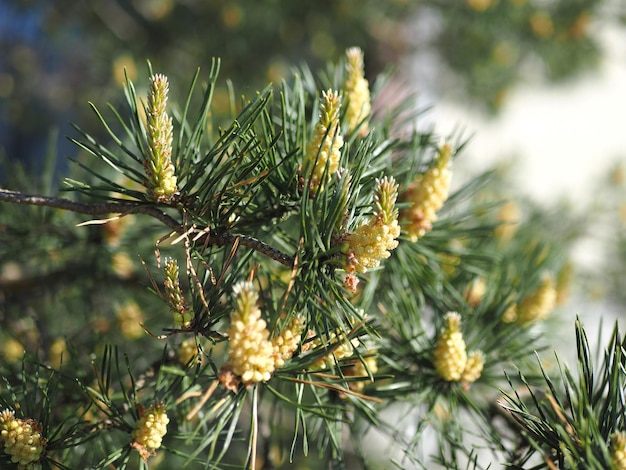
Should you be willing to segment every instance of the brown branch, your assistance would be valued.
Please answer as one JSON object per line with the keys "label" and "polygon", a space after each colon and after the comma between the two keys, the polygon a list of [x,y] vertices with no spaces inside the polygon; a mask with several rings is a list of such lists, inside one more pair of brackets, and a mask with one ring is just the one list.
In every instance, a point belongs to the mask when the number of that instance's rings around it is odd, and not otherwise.
{"label": "brown branch", "polygon": [[0,189],[0,200],[17,204],[21,204],[50,207],[56,208],[89,215],[98,215],[110,213],[126,214],[135,213],[142,213],[156,218],[173,230],[179,232],[182,228],[178,222],[164,212],[153,206],[146,205],[131,201],[127,202],[84,203],[72,201],[67,199],[26,194],[3,189]]}
{"label": "brown branch", "polygon": [[[98,215],[114,213],[126,215],[140,213],[156,218],[175,232],[181,234],[187,233],[186,228],[169,215],[156,207],[132,201],[124,202],[83,203],[60,198],[30,195],[0,188],[0,201],[13,203],[57,208],[83,214]],[[207,230],[208,245],[222,246],[238,241],[240,245],[245,246],[265,255],[286,266],[292,267],[294,258],[257,239],[243,234],[216,233]],[[207,240],[200,238],[200,242],[206,242]]]}
{"label": "brown branch", "polygon": [[238,240],[240,245],[245,246],[265,255],[288,267],[292,267],[294,262],[294,258],[261,241],[249,236],[241,234],[211,234],[209,244],[221,246],[224,244],[233,243]]}

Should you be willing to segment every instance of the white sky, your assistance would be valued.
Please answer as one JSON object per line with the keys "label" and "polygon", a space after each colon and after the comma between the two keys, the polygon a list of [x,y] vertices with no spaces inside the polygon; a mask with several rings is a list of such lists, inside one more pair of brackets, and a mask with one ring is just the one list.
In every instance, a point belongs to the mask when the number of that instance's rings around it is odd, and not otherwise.
{"label": "white sky", "polygon": [[538,200],[564,197],[575,200],[584,195],[598,178],[606,174],[608,168],[618,161],[626,161],[626,28],[608,27],[598,31],[604,52],[600,68],[565,84],[529,88],[519,87],[513,90],[499,115],[491,119],[473,111],[466,105],[433,99],[434,107],[429,116],[439,133],[445,133],[460,126],[473,136],[464,156],[464,166],[471,165],[483,169],[504,158],[517,157],[514,168],[519,189]]}

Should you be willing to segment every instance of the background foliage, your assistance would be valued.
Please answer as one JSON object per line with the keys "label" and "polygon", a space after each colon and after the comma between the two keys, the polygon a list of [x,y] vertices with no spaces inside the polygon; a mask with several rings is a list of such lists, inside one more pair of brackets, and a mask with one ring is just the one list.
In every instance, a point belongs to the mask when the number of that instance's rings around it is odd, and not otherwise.
{"label": "background foliage", "polygon": [[[232,79],[246,95],[288,74],[290,66],[305,62],[316,69],[328,60],[337,60],[346,48],[357,44],[367,53],[367,76],[372,77],[390,65],[396,65],[415,52],[434,53],[452,72],[437,80],[493,110],[497,110],[511,87],[539,77],[562,80],[598,64],[602,52],[593,33],[598,19],[626,17],[620,2],[582,1],[470,0],[466,2],[393,0],[386,2],[355,0],[327,1],[297,5],[288,1],[175,1],[167,0],[77,2],[69,1],[8,0],[0,6],[0,44],[5,52],[0,60],[0,98],[5,102],[0,117],[0,135],[5,154],[38,168],[50,129],[59,128],[61,136],[70,132],[67,122],[95,123],[83,104],[97,96],[119,104],[118,88],[123,84],[124,67],[134,80],[147,57],[158,67],[168,66],[170,78],[184,81],[195,67],[209,64],[213,57],[223,57],[222,79]],[[227,90],[222,86],[215,96],[215,112],[224,111],[228,105]],[[75,149],[60,139],[57,146],[60,155],[74,155]],[[62,174],[67,168],[63,160],[59,162]]]}

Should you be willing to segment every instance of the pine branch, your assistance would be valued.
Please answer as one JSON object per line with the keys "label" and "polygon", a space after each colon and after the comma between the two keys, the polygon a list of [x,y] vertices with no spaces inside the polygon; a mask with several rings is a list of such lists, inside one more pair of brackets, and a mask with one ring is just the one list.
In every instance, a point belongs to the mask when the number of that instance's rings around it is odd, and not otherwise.
{"label": "pine branch", "polygon": [[[156,207],[133,202],[82,203],[61,198],[25,194],[0,188],[0,201],[4,201],[17,204],[51,207],[83,214],[94,215],[116,213],[124,215],[138,213],[148,215],[157,219],[177,233],[183,235],[187,234],[188,230],[169,215]],[[263,254],[288,267],[292,266],[294,258],[259,240],[247,235],[227,233],[218,233],[198,230],[207,234],[193,241],[203,244],[221,246],[232,243],[237,243]]]}
{"label": "pine branch", "polygon": [[4,201],[19,204],[41,206],[57,208],[83,214],[94,215],[113,213],[125,214],[136,213],[142,213],[156,218],[175,231],[181,233],[182,228],[177,221],[162,211],[155,207],[133,202],[97,203],[92,204],[82,203],[61,198],[30,195],[18,192],[2,189],[0,189],[0,201]]}

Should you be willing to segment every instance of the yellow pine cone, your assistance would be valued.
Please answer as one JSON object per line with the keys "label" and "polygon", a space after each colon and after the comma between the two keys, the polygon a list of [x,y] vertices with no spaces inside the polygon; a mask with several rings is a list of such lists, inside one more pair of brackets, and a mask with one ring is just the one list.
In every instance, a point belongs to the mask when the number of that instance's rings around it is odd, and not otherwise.
{"label": "yellow pine cone", "polygon": [[579,39],[584,38],[587,34],[589,25],[592,19],[591,15],[587,12],[582,12],[574,21],[567,30],[568,36],[575,39]]}
{"label": "yellow pine cone", "polygon": [[504,244],[511,240],[518,228],[520,217],[520,210],[518,204],[514,201],[508,201],[502,205],[499,209],[497,217],[500,224],[494,230],[494,234],[501,244]]}
{"label": "yellow pine cone", "polygon": [[350,234],[348,239],[349,247],[348,270],[365,273],[368,268],[374,268],[380,265],[380,260],[390,257],[390,251],[397,247],[398,243],[396,239],[400,234],[400,228],[396,220],[390,225],[379,223],[374,220],[358,227],[354,232]]}
{"label": "yellow pine cone", "polygon": [[388,258],[391,250],[395,249],[398,245],[397,239],[401,231],[397,218],[398,214],[395,208],[395,203],[397,196],[397,185],[394,179],[385,177],[381,180],[377,180],[378,186],[375,201],[376,214],[365,223],[361,225],[353,232],[347,235],[347,242],[343,250],[348,255],[347,264],[347,271],[351,273],[355,272],[364,273],[369,269],[379,266],[380,260]]}
{"label": "yellow pine cone", "polygon": [[144,167],[147,178],[147,188],[149,197],[158,202],[168,202],[177,191],[177,179],[171,157],[172,151],[173,130],[172,119],[168,115],[166,110],[169,88],[167,76],[157,73],[150,78],[150,91],[146,113],[147,117],[147,138],[148,142],[147,157],[144,162]]}
{"label": "yellow pine cone", "polygon": [[449,277],[453,276],[457,271],[457,267],[461,264],[461,260],[460,256],[449,253],[438,253],[439,262],[442,270],[445,275]]}
{"label": "yellow pine cone", "polygon": [[518,317],[517,309],[518,305],[514,303],[507,308],[507,310],[503,313],[502,320],[505,323],[512,323],[516,321]]}
{"label": "yellow pine cone", "polygon": [[131,300],[122,305],[115,308],[115,314],[120,331],[125,338],[130,339],[136,339],[142,336],[145,332],[141,324],[144,320],[142,311],[138,304]]}
{"label": "yellow pine cone", "polygon": [[0,441],[6,453],[11,456],[11,461],[18,464],[18,470],[36,470],[41,469],[40,460],[46,445],[46,440],[42,435],[42,425],[33,419],[16,419],[12,410],[4,410],[0,415]]}
{"label": "yellow pine cone", "polygon": [[522,300],[517,307],[517,322],[521,324],[528,324],[537,322],[543,320],[553,311],[556,306],[557,300],[557,291],[551,276],[545,276],[538,288],[531,294]]}
{"label": "yellow pine cone", "polygon": [[555,287],[557,292],[557,301],[556,299],[557,306],[563,304],[568,298],[574,272],[574,266],[568,262],[561,269],[557,274]]}
{"label": "yellow pine cone", "polygon": [[294,315],[280,333],[272,338],[271,342],[273,349],[275,368],[278,368],[283,366],[285,362],[291,358],[301,342],[301,334],[304,327],[304,318],[295,316]]}
{"label": "yellow pine cone", "polygon": [[52,367],[56,369],[59,369],[63,363],[63,361],[67,362],[69,355],[67,344],[64,338],[58,338],[54,340],[49,349],[49,362]]}
{"label": "yellow pine cone", "polygon": [[434,165],[424,173],[417,176],[402,196],[403,201],[413,204],[401,212],[401,220],[406,223],[405,229],[409,236],[410,240],[414,242],[432,229],[432,225],[437,219],[437,213],[443,206],[448,197],[452,173],[449,167],[452,154],[452,147],[448,144],[444,144],[438,149],[439,154],[435,160]]}
{"label": "yellow pine cone", "polygon": [[305,171],[311,174],[310,181],[310,190],[314,193],[323,188],[329,177],[339,169],[340,153],[344,143],[339,124],[340,98],[336,91],[329,90],[322,92],[320,117],[315,129],[312,139],[307,148],[304,164]]}
{"label": "yellow pine cone", "polygon": [[626,432],[615,432],[611,437],[612,461],[614,469],[619,470],[626,470]]}
{"label": "yellow pine cone", "polygon": [[347,99],[347,106],[345,118],[349,132],[352,132],[358,125],[362,123],[359,133],[360,136],[367,134],[368,130],[367,122],[363,122],[369,117],[371,111],[371,107],[369,85],[368,81],[364,77],[364,55],[362,50],[357,47],[353,47],[346,50],[347,62],[347,76],[343,87],[344,93]]}
{"label": "yellow pine cone", "polygon": [[466,288],[464,294],[464,298],[471,307],[475,308],[479,304],[483,297],[487,289],[486,279],[482,277],[478,277],[473,280]]}
{"label": "yellow pine cone", "polygon": [[133,276],[134,272],[134,265],[133,261],[126,252],[118,251],[113,253],[111,259],[111,267],[114,273],[122,279],[129,279]]}
{"label": "yellow pine cone", "polygon": [[353,355],[354,354],[354,350],[358,345],[358,340],[354,339],[350,343],[342,332],[338,334],[332,332],[327,342],[318,337],[310,343],[314,349],[327,347],[329,352],[327,356],[322,357],[312,364],[311,369],[316,370],[334,366],[338,362]]}
{"label": "yellow pine cone", "polygon": [[21,360],[24,356],[25,350],[23,346],[20,342],[13,338],[3,338],[1,353],[3,357],[3,361],[7,364],[14,364]]}
{"label": "yellow pine cone", "polygon": [[466,364],[459,381],[466,383],[472,383],[479,379],[482,373],[484,366],[485,359],[484,354],[480,351],[473,351],[468,354]]}
{"label": "yellow pine cone", "polygon": [[229,343],[228,350],[228,364],[234,373],[238,376],[245,385],[269,380],[275,368],[274,347],[268,338],[269,334],[265,321],[261,317],[261,312],[257,306],[258,296],[251,282],[239,282],[233,289],[236,300],[236,308],[231,314],[231,324],[228,330]]}
{"label": "yellow pine cone", "polygon": [[174,321],[177,326],[184,327],[188,327],[190,324],[193,316],[186,303],[179,282],[179,270],[177,261],[173,259],[167,259],[165,266],[165,276],[164,285],[166,293],[166,300],[170,309],[174,314]]}
{"label": "yellow pine cone", "polygon": [[554,24],[552,19],[548,13],[541,11],[537,11],[531,16],[529,21],[531,29],[535,36],[541,39],[545,39],[551,36],[554,32]]}
{"label": "yellow pine cone", "polygon": [[467,4],[474,10],[480,12],[482,12],[488,9],[495,4],[495,0],[466,0]]}
{"label": "yellow pine cone", "polygon": [[[370,374],[374,375],[378,370],[377,360],[375,355],[371,355],[362,359],[355,359],[350,366],[342,369],[344,376],[349,377],[369,377]],[[349,382],[349,388],[354,391],[360,392],[365,388],[366,382],[364,381],[360,381],[356,382]],[[373,352],[369,350],[368,354],[373,354]]]}
{"label": "yellow pine cone", "polygon": [[133,442],[132,444],[133,448],[139,451],[143,459],[147,460],[148,456],[154,454],[155,450],[161,447],[163,437],[167,432],[167,426],[169,419],[166,412],[164,403],[157,403],[146,409],[140,405],[139,410],[140,419],[137,422],[134,430],[132,433]]}
{"label": "yellow pine cone", "polygon": [[199,354],[198,347],[195,340],[191,339],[186,339],[181,343],[176,352],[176,354],[178,361],[181,366],[187,365],[192,358]]}
{"label": "yellow pine cone", "polygon": [[467,363],[466,345],[460,330],[460,324],[461,318],[459,314],[455,312],[450,312],[445,316],[446,324],[438,338],[434,352],[434,365],[436,370],[440,377],[447,381],[456,381],[460,380]]}

